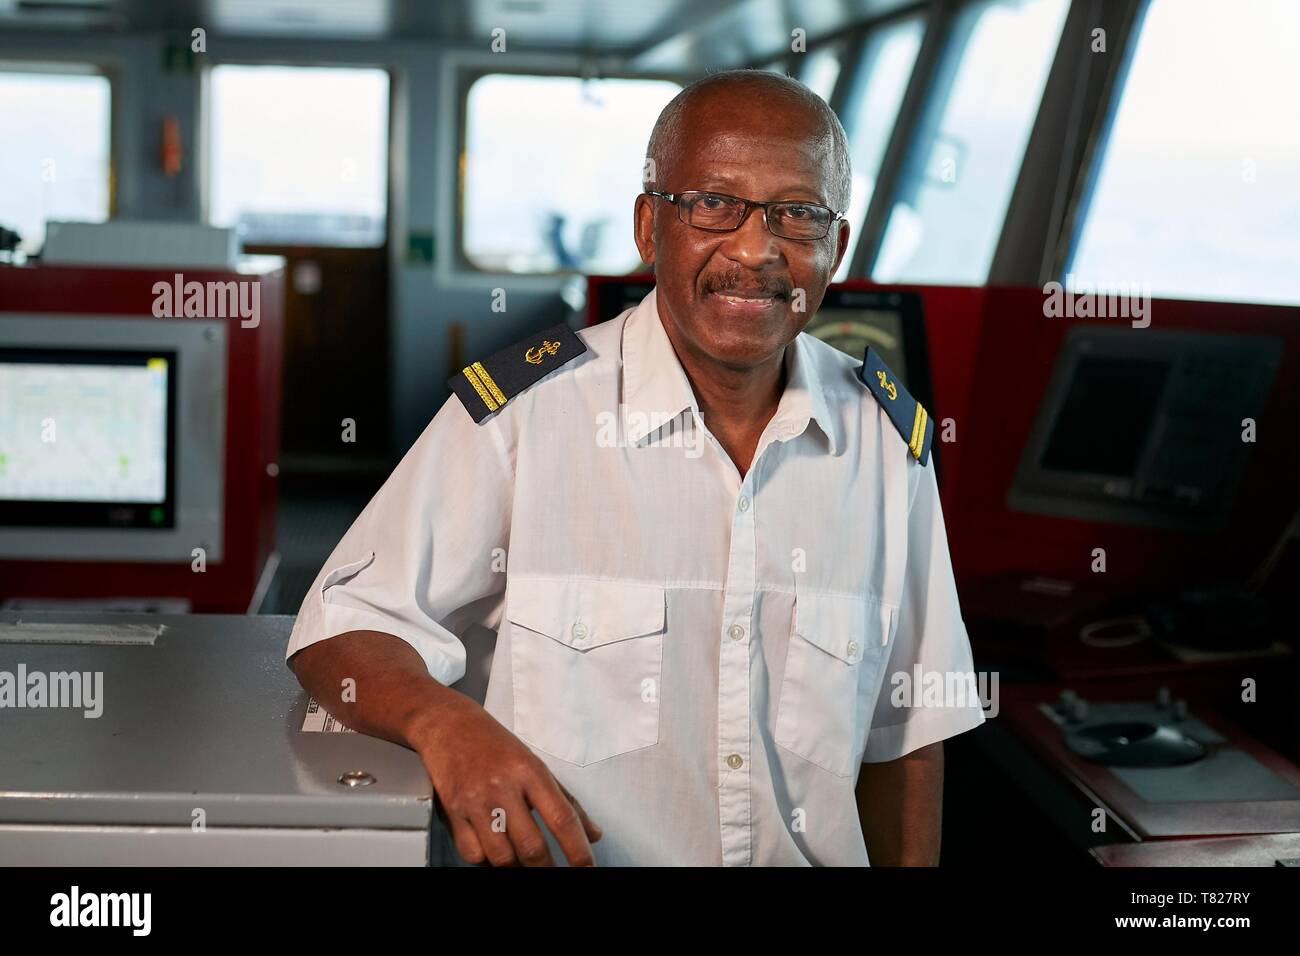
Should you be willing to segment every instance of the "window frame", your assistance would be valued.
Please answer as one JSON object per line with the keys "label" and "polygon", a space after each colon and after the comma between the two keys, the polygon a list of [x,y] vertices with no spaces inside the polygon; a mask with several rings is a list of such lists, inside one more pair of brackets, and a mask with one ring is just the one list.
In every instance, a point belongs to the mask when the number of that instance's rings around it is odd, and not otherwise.
{"label": "window frame", "polygon": [[843,82],[846,71],[853,66],[857,59],[852,53],[853,48],[852,33],[843,32],[818,39],[814,44],[809,44],[809,49],[796,59],[793,53],[787,60],[787,75],[807,85],[804,77],[808,68],[808,58],[823,50],[838,52],[839,69],[826,102],[834,109],[837,94],[842,96]]}
{"label": "window frame", "polygon": [[[1109,142],[1109,131],[1126,79],[1148,0],[1114,0],[1093,10],[1088,0],[1073,0],[1062,33],[1062,41],[1049,73],[1042,102],[1022,160],[1021,171],[1014,188],[988,278],[988,284],[1024,283],[1037,286],[1053,280],[1063,280],[1095,181],[1094,169],[1099,167]],[[1080,68],[1080,58],[1087,55],[1093,29],[1104,29],[1112,47],[1093,75]]]}
{"label": "window frame", "polygon": [[[923,17],[922,40],[882,158],[871,199],[859,227],[859,235],[846,276],[848,280],[860,279],[869,281],[904,173],[911,148],[918,131],[928,97],[933,87],[954,22],[962,7],[976,0],[937,0],[930,4],[920,4],[899,10],[872,22],[870,29],[874,30],[914,15]],[[859,71],[866,67],[863,55],[868,37],[865,29],[858,39],[851,75],[841,74],[835,109],[842,110],[849,91],[859,78]]]}
{"label": "window frame", "polygon": [[1152,0],[1142,0],[1133,11],[1107,94],[1094,115],[1093,121],[1075,178],[1069,206],[1059,228],[1052,278],[1064,283],[1065,275],[1077,253],[1081,235],[1089,213],[1111,137],[1148,12]]}
{"label": "window frame", "polygon": [[[919,88],[921,104],[930,86],[934,63],[924,63],[928,43],[933,44],[932,34],[937,30],[941,41],[947,34],[947,27],[957,9],[973,0],[917,0],[808,40],[807,49],[838,45],[843,52],[841,67],[827,103],[840,119],[850,140],[853,132],[845,121],[844,111],[850,92],[870,65],[864,55],[871,35],[907,19],[919,18],[922,25],[922,42],[891,130],[870,202],[874,205],[883,188],[891,197],[897,185],[898,171],[890,168],[891,153],[899,142],[905,143],[916,123],[915,90]],[[874,260],[887,220],[874,223],[870,203],[860,223],[849,219],[850,228],[856,231],[857,237],[844,281],[868,279],[870,274],[860,271],[860,259],[864,246],[871,246],[870,262]],[[798,79],[801,71],[792,68],[803,65],[791,53],[782,55],[789,65],[786,74]],[[745,67],[761,68],[771,57],[747,60]],[[867,228],[872,223],[873,238]]]}
{"label": "window frame", "polygon": [[[909,96],[922,64],[922,57],[935,13],[931,4],[918,3],[876,18],[856,27],[842,38],[847,59],[839,74],[830,104],[844,126],[851,156],[854,130],[845,120],[845,113],[854,90],[868,79],[868,72],[873,68],[876,58],[867,56],[868,46],[881,31],[890,29],[909,19],[919,19],[922,32],[921,42],[890,130],[872,193],[872,198],[863,212],[861,223],[849,220],[850,228],[856,231],[848,256],[844,281],[870,279],[868,274],[858,272],[859,250],[868,239],[865,226],[871,221],[871,205],[885,180],[884,176],[891,149],[905,123],[909,129],[916,119],[908,116]],[[889,181],[889,189],[895,189],[894,182]],[[879,231],[883,234],[884,222]]]}
{"label": "window frame", "polygon": [[[898,125],[887,149],[866,221],[869,227],[860,240],[849,275],[875,281],[873,275],[897,198],[904,184],[914,150],[919,147],[928,108],[946,65],[958,66],[964,53],[950,48],[967,9],[984,0],[935,0],[935,10],[928,24],[913,70],[914,87],[905,92]],[[1033,169],[1038,159],[1035,144],[1049,99],[1049,92],[1063,60],[1062,53],[1072,39],[1071,24],[1093,0],[1067,0],[1061,31],[1048,62],[1042,90],[1031,113],[1026,141],[1011,181],[1006,208],[995,232],[988,268],[983,278],[974,284],[948,279],[939,284],[959,284],[965,287],[983,287],[998,282],[999,263],[1012,214],[1021,195],[1027,171]],[[900,135],[903,116],[908,124],[904,137]],[[1041,188],[1031,198],[1039,202],[1043,197]]]}

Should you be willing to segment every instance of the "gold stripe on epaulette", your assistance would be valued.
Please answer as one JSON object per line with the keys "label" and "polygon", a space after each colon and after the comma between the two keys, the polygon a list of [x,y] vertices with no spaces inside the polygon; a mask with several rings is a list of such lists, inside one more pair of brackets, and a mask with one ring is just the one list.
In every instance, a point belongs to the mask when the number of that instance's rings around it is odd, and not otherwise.
{"label": "gold stripe on epaulette", "polygon": [[928,414],[922,405],[918,402],[916,408],[912,433],[908,446],[915,458],[920,459],[926,431]]}
{"label": "gold stripe on epaulette", "polygon": [[480,362],[475,362],[472,367],[499,405],[504,405],[507,400],[506,396],[502,393],[488,372]]}
{"label": "gold stripe on epaulette", "polygon": [[490,411],[494,411],[500,406],[489,393],[480,380],[473,366],[463,368],[462,373],[475,390],[481,399]]}

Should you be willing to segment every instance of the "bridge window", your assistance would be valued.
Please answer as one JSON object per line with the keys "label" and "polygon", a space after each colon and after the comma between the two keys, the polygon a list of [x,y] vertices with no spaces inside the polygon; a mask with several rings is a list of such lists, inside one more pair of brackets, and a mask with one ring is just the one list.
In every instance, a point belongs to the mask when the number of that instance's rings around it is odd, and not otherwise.
{"label": "bridge window", "polygon": [[20,236],[19,250],[29,254],[37,252],[44,243],[45,225],[48,220],[95,222],[107,220],[110,210],[110,82],[88,67],[59,66],[0,66],[0,184],[0,226]]}
{"label": "bridge window", "polygon": [[1078,239],[1066,274],[1097,287],[1123,282],[1148,284],[1155,295],[1226,300],[1300,302],[1300,124],[1295,118],[1300,66],[1294,44],[1300,33],[1300,6],[1291,0],[1257,0],[1249,4],[1223,4],[1214,0],[1154,0],[1146,10],[1120,98],[1096,165],[1094,185],[1082,211]]}
{"label": "bridge window", "polygon": [[849,248],[835,277],[836,282],[846,279],[884,155],[921,45],[924,23],[922,17],[912,17],[888,25],[872,32],[864,41],[858,67],[843,110],[843,118],[849,138],[853,177],[852,194],[848,217],[851,227]]}
{"label": "bridge window", "polygon": [[799,77],[800,81],[829,103],[841,71],[842,46],[838,44],[831,44],[812,49],[801,57]]}
{"label": "bridge window", "polygon": [[923,110],[871,275],[877,280],[974,284],[985,282],[1048,74],[1058,46],[1068,6],[1067,0],[984,0],[965,6],[957,15],[928,100]]}
{"label": "bridge window", "polygon": [[217,226],[237,226],[245,243],[375,247],[385,243],[388,175],[389,77],[383,69],[218,65],[209,72],[208,221]]}
{"label": "bridge window", "polygon": [[641,264],[632,236],[632,200],[641,190],[646,145],[658,113],[681,88],[674,82],[646,79],[587,79],[565,76],[487,74],[474,81],[467,94],[460,216],[460,246],[467,265],[478,270],[509,273],[626,273]]}

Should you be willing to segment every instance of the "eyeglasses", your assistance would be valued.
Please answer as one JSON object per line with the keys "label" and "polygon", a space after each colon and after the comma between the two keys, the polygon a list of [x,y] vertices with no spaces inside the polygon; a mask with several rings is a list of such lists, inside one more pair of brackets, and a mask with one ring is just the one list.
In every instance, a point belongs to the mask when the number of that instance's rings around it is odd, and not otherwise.
{"label": "eyeglasses", "polygon": [[688,191],[674,194],[647,189],[646,194],[663,199],[677,206],[679,220],[694,227],[710,231],[725,232],[737,230],[746,219],[751,207],[763,209],[765,225],[772,234],[781,238],[804,241],[821,239],[827,236],[833,223],[846,215],[820,204],[795,200],[760,202],[712,192]]}

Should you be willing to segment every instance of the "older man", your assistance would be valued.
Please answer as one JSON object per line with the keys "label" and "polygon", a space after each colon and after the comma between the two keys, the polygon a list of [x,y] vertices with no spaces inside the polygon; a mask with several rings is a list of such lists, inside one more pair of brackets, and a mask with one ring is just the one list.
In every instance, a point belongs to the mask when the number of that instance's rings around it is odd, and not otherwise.
{"label": "older man", "polygon": [[[306,598],[287,653],[303,685],[349,726],[405,744],[421,754],[460,856],[469,862],[741,865],[933,864],[938,860],[943,740],[984,720],[977,703],[941,707],[894,693],[893,673],[970,674],[970,650],[959,612],[933,470],[927,463],[932,424],[872,355],[868,367],[801,332],[845,252],[850,177],[844,131],[825,103],[793,80],[766,73],[729,71],[688,86],[664,109],[651,136],[646,191],[635,200],[635,235],[642,257],[654,265],[658,288],[632,311],[575,335],[562,325],[469,367],[452,381],[455,392],[338,546]],[[499,628],[484,707],[447,687],[465,674],[464,627],[476,622]]]}

